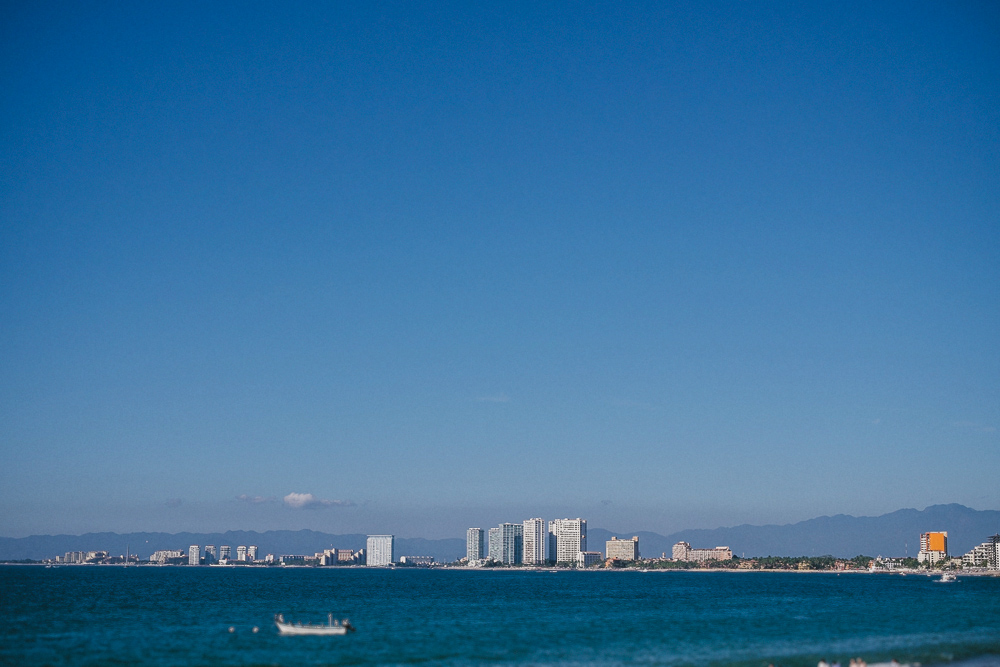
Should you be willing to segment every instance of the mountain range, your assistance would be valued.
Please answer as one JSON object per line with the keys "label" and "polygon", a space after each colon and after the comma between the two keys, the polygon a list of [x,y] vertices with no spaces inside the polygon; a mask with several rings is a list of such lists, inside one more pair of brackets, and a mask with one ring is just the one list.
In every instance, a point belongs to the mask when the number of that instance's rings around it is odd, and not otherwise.
{"label": "mountain range", "polygon": [[[641,554],[645,557],[669,556],[674,542],[687,541],[696,549],[727,545],[739,556],[820,556],[852,557],[858,555],[915,556],[919,548],[919,537],[922,532],[947,531],[949,535],[949,553],[961,555],[1000,530],[1000,510],[976,510],[957,504],[930,506],[923,510],[905,509],[875,517],[857,517],[846,515],[824,516],[792,524],[684,530],[666,536],[647,531],[613,532],[599,528],[589,528],[588,549],[603,552],[604,542],[614,536],[621,538],[639,537]],[[311,530],[263,532],[231,531],[223,533],[89,533],[81,535],[37,535],[21,538],[0,537],[0,560],[44,559],[72,551],[109,550],[113,555],[124,554],[127,549],[145,559],[160,549],[186,549],[190,545],[257,545],[261,554],[310,554],[328,548],[363,549],[367,537],[362,534],[335,535]],[[396,555],[433,556],[438,562],[451,562],[465,555],[465,540],[460,538],[442,539],[396,538]]]}
{"label": "mountain range", "polygon": [[613,533],[599,529],[589,529],[588,546],[594,549],[613,535],[623,539],[638,534],[643,557],[670,556],[673,543],[687,541],[695,548],[730,547],[735,555],[748,557],[761,556],[815,556],[828,555],[847,558],[862,554],[872,556],[917,556],[920,533],[935,531],[948,531],[948,544],[950,555],[961,555],[1000,531],[1000,511],[972,509],[959,504],[932,505],[923,510],[903,509],[876,517],[857,517],[846,515],[824,516],[792,524],[755,526],[745,525],[724,528],[685,530],[665,536],[649,532]]}

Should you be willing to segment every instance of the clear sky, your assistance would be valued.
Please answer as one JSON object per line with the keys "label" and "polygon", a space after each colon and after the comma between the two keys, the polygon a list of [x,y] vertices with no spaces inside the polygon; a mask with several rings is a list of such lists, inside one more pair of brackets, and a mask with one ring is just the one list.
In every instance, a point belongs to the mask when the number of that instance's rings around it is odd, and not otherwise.
{"label": "clear sky", "polygon": [[0,15],[0,534],[301,528],[459,538],[467,527],[536,516],[584,516],[594,526],[629,532],[794,521],[834,512],[865,515],[948,502],[1000,510],[1000,4],[992,2],[838,2],[823,3],[299,3],[4,3]]}

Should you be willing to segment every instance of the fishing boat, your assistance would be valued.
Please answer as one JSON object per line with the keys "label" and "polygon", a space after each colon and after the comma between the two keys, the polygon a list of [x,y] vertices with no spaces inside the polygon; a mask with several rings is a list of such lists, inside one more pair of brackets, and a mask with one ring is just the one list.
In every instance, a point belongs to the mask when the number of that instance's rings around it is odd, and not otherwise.
{"label": "fishing boat", "polygon": [[297,623],[292,623],[285,621],[282,614],[275,615],[275,623],[280,634],[285,635],[317,635],[321,636],[332,635],[345,635],[356,630],[347,618],[342,621],[333,619],[332,614],[328,614],[328,624],[324,625],[317,625]]}

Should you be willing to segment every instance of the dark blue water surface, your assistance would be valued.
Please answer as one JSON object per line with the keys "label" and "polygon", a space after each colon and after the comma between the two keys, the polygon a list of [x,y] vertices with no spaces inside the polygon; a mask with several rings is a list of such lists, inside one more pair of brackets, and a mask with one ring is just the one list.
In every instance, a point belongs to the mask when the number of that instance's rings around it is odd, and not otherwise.
{"label": "dark blue water surface", "polygon": [[[0,663],[15,665],[264,665],[484,664],[815,665],[821,658],[846,664],[851,657],[862,656],[871,664],[895,658],[905,663],[945,663],[975,658],[973,664],[1000,664],[1000,578],[966,577],[945,585],[925,576],[806,573],[461,571],[345,568],[70,567],[0,566]],[[344,637],[281,637],[271,621],[279,611],[289,620],[324,623],[328,613],[351,619],[358,632]]]}

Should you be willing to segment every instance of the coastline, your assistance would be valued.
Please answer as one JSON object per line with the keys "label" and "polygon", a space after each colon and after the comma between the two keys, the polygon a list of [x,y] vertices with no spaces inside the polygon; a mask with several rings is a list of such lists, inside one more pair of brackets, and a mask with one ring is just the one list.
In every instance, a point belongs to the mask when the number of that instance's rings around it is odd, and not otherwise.
{"label": "coastline", "polygon": [[[642,568],[638,567],[600,568],[518,567],[478,567],[454,565],[445,565],[408,567],[368,566],[360,565],[338,566],[290,565],[279,566],[267,565],[255,565],[225,566],[141,563],[137,564],[64,563],[56,564],[44,563],[0,562],[0,567],[31,567],[51,569],[70,568],[166,568],[269,571],[274,570],[293,570],[354,571],[359,570],[428,571],[519,572],[552,573],[580,572],[591,573],[630,573],[653,574],[688,573],[710,574],[715,573],[774,573],[816,575],[822,574],[905,576],[933,578],[942,576],[942,571],[899,570],[891,571],[847,570],[751,569],[727,568]],[[1000,571],[960,571],[952,571],[959,577],[1000,577]]]}

